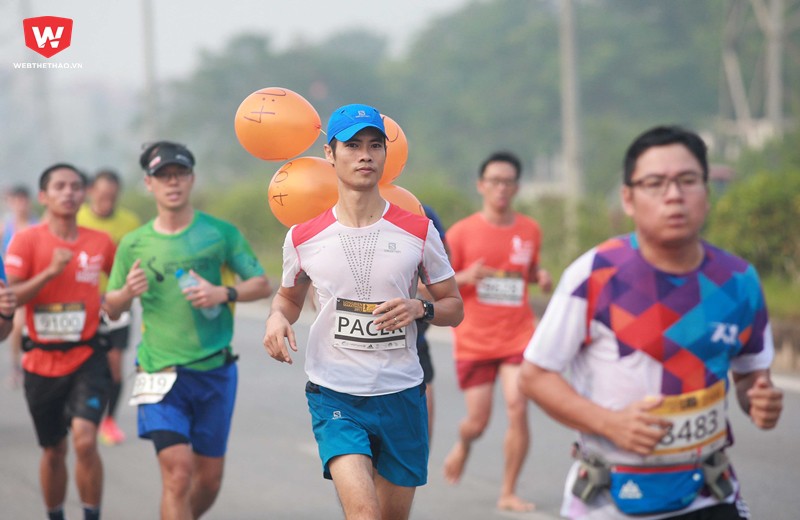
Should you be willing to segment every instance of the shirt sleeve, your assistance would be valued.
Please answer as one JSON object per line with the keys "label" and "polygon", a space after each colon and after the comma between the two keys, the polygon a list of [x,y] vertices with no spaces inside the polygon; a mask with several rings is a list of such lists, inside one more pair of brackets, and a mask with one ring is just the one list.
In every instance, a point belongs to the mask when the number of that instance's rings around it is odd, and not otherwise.
{"label": "shirt sleeve", "polygon": [[581,290],[589,276],[594,255],[592,250],[582,256],[565,270],[524,353],[526,360],[548,370],[562,372],[568,368],[573,359],[577,356],[589,333],[589,325],[587,316],[588,308],[587,299]]}
{"label": "shirt sleeve", "polygon": [[133,262],[130,259],[129,235],[122,239],[113,257],[113,262],[107,286],[107,291],[117,290],[122,288],[125,284],[128,273]]}
{"label": "shirt sleeve", "polygon": [[294,245],[292,235],[295,225],[287,232],[283,247],[283,263],[282,280],[281,285],[285,287],[294,287],[299,276],[302,272],[302,268],[300,264],[300,259],[297,250]]}
{"label": "shirt sleeve", "polygon": [[455,273],[451,265],[438,231],[431,220],[428,225],[427,235],[424,247],[421,274],[420,278],[425,285],[429,285],[440,282],[454,276]]}
{"label": "shirt sleeve", "polygon": [[231,231],[229,235],[229,242],[227,263],[240,278],[246,280],[255,276],[260,276],[266,273],[257,258],[253,252],[251,247],[245,238],[239,230],[231,226]]}

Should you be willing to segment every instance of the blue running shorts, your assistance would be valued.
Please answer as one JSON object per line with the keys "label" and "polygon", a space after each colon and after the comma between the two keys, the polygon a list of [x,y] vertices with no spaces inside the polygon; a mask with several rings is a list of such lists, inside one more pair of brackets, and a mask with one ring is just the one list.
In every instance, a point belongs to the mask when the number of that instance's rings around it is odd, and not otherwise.
{"label": "blue running shorts", "polygon": [[164,430],[178,433],[188,439],[195,453],[209,457],[221,457],[225,455],[230,430],[236,394],[238,375],[236,363],[229,363],[205,372],[177,366],[178,377],[172,388],[161,402],[150,404],[141,404],[138,408],[138,429],[140,438],[150,439],[150,432]]}
{"label": "blue running shorts", "polygon": [[355,396],[334,391],[310,382],[306,384],[306,394],[314,433],[323,467],[323,477],[331,479],[328,464],[333,457],[349,454],[361,454],[371,457],[373,465],[382,477],[397,486],[414,487],[424,485],[427,481],[427,469],[429,452],[427,407],[424,384],[396,393],[377,396]]}

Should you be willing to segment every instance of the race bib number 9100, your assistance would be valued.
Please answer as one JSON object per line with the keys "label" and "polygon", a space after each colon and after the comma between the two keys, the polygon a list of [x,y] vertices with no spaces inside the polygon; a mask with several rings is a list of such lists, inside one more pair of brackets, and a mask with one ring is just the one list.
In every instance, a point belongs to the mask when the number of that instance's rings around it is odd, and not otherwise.
{"label": "race bib number 9100", "polygon": [[39,340],[53,340],[63,342],[72,342],[80,340],[86,321],[86,312],[84,304],[80,302],[73,303],[60,303],[35,305],[33,320],[36,333]]}

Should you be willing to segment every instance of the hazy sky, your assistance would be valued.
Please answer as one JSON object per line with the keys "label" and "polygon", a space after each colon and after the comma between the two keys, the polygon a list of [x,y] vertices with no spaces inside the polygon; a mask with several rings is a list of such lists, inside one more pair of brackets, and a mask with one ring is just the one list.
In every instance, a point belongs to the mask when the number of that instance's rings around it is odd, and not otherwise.
{"label": "hazy sky", "polygon": [[[387,35],[394,51],[402,50],[411,35],[421,29],[434,17],[448,13],[474,0],[285,0],[152,0],[154,14],[157,74],[161,80],[188,72],[196,63],[199,48],[219,51],[232,36],[245,30],[270,34],[275,48],[283,48],[297,40],[316,42],[338,32],[362,28]],[[0,5],[0,56],[5,67],[11,67],[13,62],[59,61],[82,64],[81,70],[49,70],[45,72],[57,83],[99,79],[141,86],[144,67],[142,28],[142,0],[3,0]],[[69,48],[47,60],[25,47],[21,19],[36,16],[56,16],[74,19],[72,43]]]}

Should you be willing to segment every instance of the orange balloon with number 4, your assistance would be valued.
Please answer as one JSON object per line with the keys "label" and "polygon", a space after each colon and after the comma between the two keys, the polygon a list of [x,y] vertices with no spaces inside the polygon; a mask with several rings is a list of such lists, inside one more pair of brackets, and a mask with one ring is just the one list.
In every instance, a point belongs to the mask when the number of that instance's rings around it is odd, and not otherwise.
{"label": "orange balloon with number 4", "polygon": [[321,122],[318,113],[310,103],[300,95],[288,89],[277,87],[269,87],[253,92],[240,104],[235,115],[234,126],[236,136],[243,148],[256,157],[264,160],[275,161],[283,161],[301,154],[309,148],[320,134]]}
{"label": "orange balloon with number 4", "polygon": [[336,173],[332,165],[325,160],[317,157],[301,157],[285,163],[274,175],[269,183],[268,194],[269,206],[274,216],[284,225],[288,227],[310,220],[335,205],[338,200],[338,185]]}

